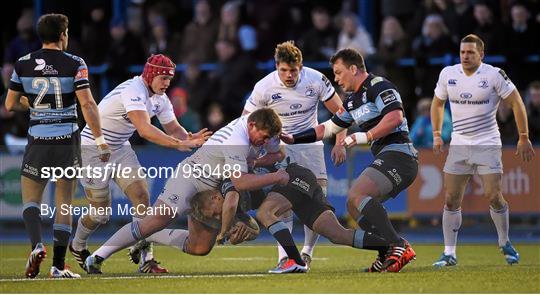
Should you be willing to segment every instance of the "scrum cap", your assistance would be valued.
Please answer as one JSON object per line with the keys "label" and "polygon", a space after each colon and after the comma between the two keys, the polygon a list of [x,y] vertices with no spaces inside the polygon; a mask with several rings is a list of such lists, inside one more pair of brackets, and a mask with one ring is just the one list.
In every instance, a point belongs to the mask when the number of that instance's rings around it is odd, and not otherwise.
{"label": "scrum cap", "polygon": [[146,81],[148,85],[151,85],[153,78],[159,75],[163,75],[174,76],[175,70],[176,65],[172,62],[170,58],[162,54],[158,54],[156,55],[152,55],[148,58],[143,70],[142,77]]}

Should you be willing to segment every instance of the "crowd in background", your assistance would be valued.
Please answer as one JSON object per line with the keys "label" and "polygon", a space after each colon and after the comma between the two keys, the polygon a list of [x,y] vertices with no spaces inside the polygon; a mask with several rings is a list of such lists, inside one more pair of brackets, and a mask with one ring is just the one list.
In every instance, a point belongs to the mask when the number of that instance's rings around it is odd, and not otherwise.
{"label": "crowd in background", "polygon": [[[257,63],[272,60],[275,45],[286,40],[294,40],[302,50],[305,62],[327,62],[332,54],[341,48],[353,47],[366,57],[368,71],[386,77],[396,85],[402,96],[414,143],[418,146],[430,146],[432,142],[429,109],[438,75],[444,65],[431,65],[429,58],[449,55],[457,56],[459,52],[459,40],[470,32],[479,35],[486,43],[486,55],[503,55],[507,63],[493,65],[502,67],[521,92],[528,110],[531,140],[536,144],[540,143],[540,80],[539,61],[528,61],[529,56],[540,54],[540,1],[485,0],[481,1],[457,0],[389,0],[373,1],[375,26],[370,30],[363,26],[358,14],[358,1],[256,0],[221,1],[217,0],[126,0],[125,16],[112,17],[112,0],[55,1],[43,1],[42,13],[57,12],[65,13],[70,19],[68,51],[84,58],[89,66],[107,65],[106,75],[110,89],[136,74],[128,72],[128,65],[142,65],[150,54],[164,53],[178,63],[186,65],[186,69],[175,76],[168,93],[179,121],[189,130],[197,130],[205,126],[214,131],[241,114],[245,100],[255,83],[268,73],[257,68]],[[20,1],[16,15],[6,16],[3,22],[1,57],[3,83],[0,87],[4,99],[14,63],[18,58],[42,46],[35,33],[35,15],[33,1]],[[0,142],[5,144],[6,136],[25,137],[28,125],[27,114],[6,112],[2,101],[0,112]],[[502,103],[497,115],[504,144],[516,144],[517,133],[511,109]],[[99,102],[102,76],[93,75],[91,80],[95,99]],[[443,138],[448,142],[451,132],[451,119],[448,111],[443,128]],[[396,62],[403,58],[414,58],[415,66],[403,66]],[[332,81],[333,77],[330,67],[320,68]],[[200,64],[214,63],[212,70],[201,70]],[[321,116],[329,116],[322,111]],[[136,137],[133,142],[140,143]]]}

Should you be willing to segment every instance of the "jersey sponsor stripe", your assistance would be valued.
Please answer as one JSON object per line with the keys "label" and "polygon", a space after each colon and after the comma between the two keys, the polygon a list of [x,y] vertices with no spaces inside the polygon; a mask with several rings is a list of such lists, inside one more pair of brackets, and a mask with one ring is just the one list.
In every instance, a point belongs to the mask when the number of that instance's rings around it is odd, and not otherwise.
{"label": "jersey sponsor stripe", "polygon": [[490,116],[488,116],[477,120],[466,123],[458,124],[460,125],[453,124],[453,128],[454,130],[467,129],[469,128],[478,126],[480,124],[484,124],[488,122],[495,121],[496,121],[494,117]]}
{"label": "jersey sponsor stripe", "polygon": [[[487,125],[474,130],[468,131],[457,131],[457,133],[462,134],[467,134],[467,135],[471,134],[475,134],[486,133],[487,131],[498,130],[498,126],[496,125]],[[480,131],[482,132],[479,132]]]}
{"label": "jersey sponsor stripe", "polygon": [[223,143],[223,141],[215,138],[214,137],[210,137],[209,140],[215,141],[221,143]]}
{"label": "jersey sponsor stripe", "polygon": [[454,124],[459,123],[463,121],[471,120],[480,117],[484,117],[492,115],[495,111],[496,113],[496,109],[494,110],[493,110],[488,114],[481,114],[476,116],[472,116],[465,118],[457,120],[453,120],[453,122]]}
{"label": "jersey sponsor stripe", "polygon": [[216,133],[212,136],[215,136],[221,138],[225,140],[229,138],[229,136],[223,134],[218,132],[219,133]]}

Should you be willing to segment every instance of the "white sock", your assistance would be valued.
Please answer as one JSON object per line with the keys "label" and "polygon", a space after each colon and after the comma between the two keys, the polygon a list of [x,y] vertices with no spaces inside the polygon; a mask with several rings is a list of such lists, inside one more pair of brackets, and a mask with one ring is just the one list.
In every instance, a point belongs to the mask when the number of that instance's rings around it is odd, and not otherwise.
{"label": "white sock", "polygon": [[[285,224],[291,233],[292,233],[293,225],[293,216],[291,213],[291,215],[287,217],[283,217],[282,220]],[[282,259],[288,256],[287,255],[287,254],[278,242],[278,262]]]}
{"label": "white sock", "polygon": [[81,250],[87,249],[87,241],[89,237],[92,233],[96,231],[99,226],[99,225],[94,229],[89,229],[84,226],[82,222],[83,217],[79,217],[78,223],[76,231],[74,236],[72,240],[72,244],[73,248],[77,251],[83,251]]}
{"label": "white sock", "polygon": [[121,250],[136,243],[137,241],[132,232],[132,223],[128,223],[119,230],[100,247],[92,255],[97,255],[103,258],[107,258],[116,252]]}
{"label": "white sock", "polygon": [[500,247],[504,246],[509,240],[508,233],[509,235],[509,208],[507,203],[504,208],[498,210],[494,209],[490,206],[490,214],[496,228],[498,236],[498,242]]}
{"label": "white sock", "polygon": [[158,243],[164,245],[171,246],[183,250],[184,245],[189,233],[188,230],[178,229],[164,229],[153,234],[146,239],[147,241],[152,242]]}
{"label": "white sock", "polygon": [[[153,247],[150,247],[149,250],[142,250],[141,252],[141,256],[144,258],[141,260],[145,262],[154,259],[153,252]],[[145,216],[138,217],[140,216],[133,216],[133,219],[132,217],[133,222],[137,222],[143,219],[144,217]]]}
{"label": "white sock", "polygon": [[444,249],[444,255],[450,255],[456,257],[456,249],[458,232],[462,222],[461,208],[454,211],[449,210],[445,207],[443,212],[442,223],[444,239],[445,246]]}
{"label": "white sock", "polygon": [[313,251],[316,244],[319,238],[319,234],[318,234],[313,231],[308,227],[304,224],[304,231],[305,235],[304,244],[301,253],[303,253],[307,254],[312,257],[313,257]]}

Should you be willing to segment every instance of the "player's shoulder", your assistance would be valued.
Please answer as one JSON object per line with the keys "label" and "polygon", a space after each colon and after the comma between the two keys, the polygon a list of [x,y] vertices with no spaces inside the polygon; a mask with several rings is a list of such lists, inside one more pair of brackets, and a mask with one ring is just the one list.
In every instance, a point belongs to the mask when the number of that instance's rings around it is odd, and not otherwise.
{"label": "player's shoulder", "polygon": [[307,82],[316,82],[325,83],[327,79],[325,75],[317,70],[305,66],[302,68],[303,76],[303,80]]}
{"label": "player's shoulder", "polygon": [[498,78],[504,78],[502,79],[507,80],[509,79],[505,71],[499,67],[493,66],[489,64],[482,63],[481,68],[482,66],[481,71],[483,71],[487,75]]}
{"label": "player's shoulder", "polygon": [[458,63],[458,64],[446,66],[441,70],[441,76],[444,75],[452,75],[459,74],[461,70],[461,64]]}
{"label": "player's shoulder", "polygon": [[227,144],[240,145],[244,145],[249,146],[249,138],[247,132],[247,121],[248,115],[244,115],[232,121],[228,124],[220,129],[216,133],[222,132],[227,135],[228,135],[226,139]]}
{"label": "player's shoulder", "polygon": [[397,90],[395,86],[392,82],[385,78],[381,76],[372,75],[371,79],[370,79],[364,83],[368,83],[366,85],[369,98],[370,97],[375,97],[380,94],[380,93],[389,89]]}
{"label": "player's shoulder", "polygon": [[274,87],[279,85],[276,80],[275,77],[277,75],[277,71],[273,71],[265,76],[256,83],[254,88],[257,90],[261,91],[271,87]]}
{"label": "player's shoulder", "polygon": [[83,58],[73,54],[63,51],[63,55],[65,56],[70,60],[72,60],[81,65],[86,67],[86,64]]}

